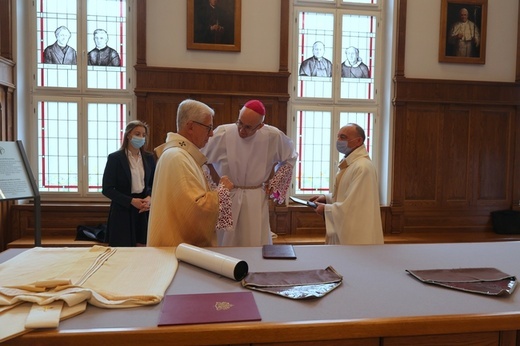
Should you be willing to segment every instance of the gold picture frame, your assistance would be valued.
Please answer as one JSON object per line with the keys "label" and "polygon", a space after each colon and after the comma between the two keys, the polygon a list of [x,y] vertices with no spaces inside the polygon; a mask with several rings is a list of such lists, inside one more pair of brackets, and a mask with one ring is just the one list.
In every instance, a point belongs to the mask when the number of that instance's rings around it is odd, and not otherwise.
{"label": "gold picture frame", "polygon": [[219,51],[240,52],[241,48],[241,0],[187,0],[187,49],[192,50],[204,50]]}
{"label": "gold picture frame", "polygon": [[439,49],[439,62],[474,64],[485,64],[486,48],[487,16],[488,0],[441,0],[441,15]]}

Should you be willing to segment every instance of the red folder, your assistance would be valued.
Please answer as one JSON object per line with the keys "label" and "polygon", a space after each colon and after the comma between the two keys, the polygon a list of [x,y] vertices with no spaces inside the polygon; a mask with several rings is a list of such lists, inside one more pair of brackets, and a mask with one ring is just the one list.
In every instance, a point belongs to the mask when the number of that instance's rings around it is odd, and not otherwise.
{"label": "red folder", "polygon": [[252,293],[253,292],[229,292],[225,293],[191,294],[165,295],[162,305],[158,326],[209,323],[231,322],[244,321],[256,321],[261,320],[260,314]]}

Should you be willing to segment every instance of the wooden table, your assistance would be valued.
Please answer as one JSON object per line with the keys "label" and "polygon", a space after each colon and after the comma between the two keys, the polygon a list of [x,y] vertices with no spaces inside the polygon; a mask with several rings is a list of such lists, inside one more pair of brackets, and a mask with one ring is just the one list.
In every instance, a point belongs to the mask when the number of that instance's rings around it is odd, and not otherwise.
{"label": "wooden table", "polygon": [[[369,246],[295,246],[298,260],[263,260],[260,248],[214,248],[213,250],[248,261],[250,272],[319,269],[332,265],[344,278],[343,284],[324,298],[298,301],[259,292],[253,292],[263,320],[258,322],[227,323],[161,327],[156,327],[161,305],[140,308],[107,310],[89,306],[82,315],[61,322],[58,329],[32,332],[4,343],[8,345],[97,345],[197,345],[232,344],[329,345],[333,343],[344,345],[515,345],[520,339],[517,333],[520,327],[520,288],[507,297],[493,297],[457,291],[422,283],[406,274],[405,269],[457,268],[468,267],[494,267],[518,277],[520,273],[520,242],[492,242],[488,243],[434,244],[400,244]],[[225,292],[246,290],[239,283],[185,263],[180,263],[178,271],[166,294]],[[0,263],[24,250],[10,249],[0,254]]]}

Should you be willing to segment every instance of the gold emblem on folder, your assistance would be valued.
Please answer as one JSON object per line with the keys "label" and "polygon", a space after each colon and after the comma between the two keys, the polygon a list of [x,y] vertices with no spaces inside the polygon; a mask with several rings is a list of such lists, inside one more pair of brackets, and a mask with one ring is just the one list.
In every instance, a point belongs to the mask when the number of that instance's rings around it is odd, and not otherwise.
{"label": "gold emblem on folder", "polygon": [[228,302],[216,302],[215,305],[215,309],[218,311],[229,310],[234,305]]}

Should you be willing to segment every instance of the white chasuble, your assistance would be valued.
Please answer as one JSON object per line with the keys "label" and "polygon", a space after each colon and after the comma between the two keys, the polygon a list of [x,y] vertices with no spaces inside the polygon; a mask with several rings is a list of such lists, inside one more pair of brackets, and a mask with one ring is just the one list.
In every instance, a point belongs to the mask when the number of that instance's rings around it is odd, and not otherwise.
{"label": "white chasuble", "polygon": [[375,168],[369,157],[364,145],[362,145],[340,162],[340,169],[333,194],[326,195],[327,201],[325,208],[326,238],[326,244],[354,245],[359,244],[384,244],[379,199],[379,187]]}
{"label": "white chasuble", "polygon": [[126,308],[157,304],[161,301],[177,270],[177,260],[175,256],[174,248],[158,248],[144,247],[113,248],[98,246],[87,248],[33,248],[18,255],[0,265],[0,341],[25,333],[35,328],[45,328],[56,327],[60,320],[82,313],[88,303],[101,308]]}

